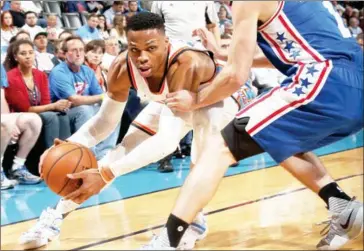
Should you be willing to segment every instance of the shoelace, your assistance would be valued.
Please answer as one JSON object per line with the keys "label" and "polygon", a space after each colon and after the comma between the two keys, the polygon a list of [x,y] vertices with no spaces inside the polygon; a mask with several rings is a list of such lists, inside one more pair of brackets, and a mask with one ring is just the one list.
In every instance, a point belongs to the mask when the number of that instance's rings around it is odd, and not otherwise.
{"label": "shoelace", "polygon": [[[323,225],[327,225],[320,231],[320,235],[323,236],[328,234],[331,228],[329,227],[332,226],[332,222],[333,218],[338,217],[339,214],[335,214],[331,215],[328,219],[328,220],[323,221],[319,223],[316,223],[317,226]],[[355,196],[349,201],[351,202],[355,200],[356,198],[356,196]]]}
{"label": "shoelace", "polygon": [[321,223],[316,223],[317,226],[324,225],[326,225],[320,232],[321,237],[322,236],[327,235],[330,230],[330,228],[329,228],[331,225],[332,220],[331,218],[325,221],[319,222]]}

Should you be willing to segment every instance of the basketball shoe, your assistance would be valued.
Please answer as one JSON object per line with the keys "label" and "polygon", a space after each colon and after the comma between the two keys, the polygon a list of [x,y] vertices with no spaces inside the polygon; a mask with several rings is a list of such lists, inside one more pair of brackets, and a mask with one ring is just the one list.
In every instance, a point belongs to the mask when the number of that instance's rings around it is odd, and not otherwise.
{"label": "basketball shoe", "polygon": [[39,177],[32,174],[27,170],[26,166],[23,165],[23,166],[18,169],[9,171],[9,178],[15,180],[16,180],[22,185],[33,185],[42,182],[42,179]]}
{"label": "basketball shoe", "polygon": [[190,225],[188,229],[187,229],[180,242],[180,243],[176,249],[169,246],[169,242],[167,233],[165,228],[163,228],[160,234],[153,236],[152,240],[148,244],[143,246],[140,250],[192,250],[195,246],[197,241],[203,240],[207,236],[208,230],[206,219],[203,213],[199,212],[194,221]]}
{"label": "basketball shoe", "polygon": [[19,183],[15,180],[11,180],[7,178],[4,171],[2,169],[1,174],[1,190],[11,189]]}
{"label": "basketball shoe", "polygon": [[60,234],[60,227],[62,223],[63,219],[62,215],[55,210],[56,209],[48,208],[43,211],[40,217],[35,225],[26,232],[21,235],[19,239],[19,243],[23,249],[34,249],[48,244],[48,242],[58,238]]}
{"label": "basketball shoe", "polygon": [[317,245],[317,249],[322,250],[338,250],[347,243],[352,240],[359,236],[363,229],[363,204],[355,199],[355,197],[349,202],[345,200],[333,197],[329,199],[329,204],[331,219],[320,224],[328,223],[328,225],[320,232],[326,235]]}

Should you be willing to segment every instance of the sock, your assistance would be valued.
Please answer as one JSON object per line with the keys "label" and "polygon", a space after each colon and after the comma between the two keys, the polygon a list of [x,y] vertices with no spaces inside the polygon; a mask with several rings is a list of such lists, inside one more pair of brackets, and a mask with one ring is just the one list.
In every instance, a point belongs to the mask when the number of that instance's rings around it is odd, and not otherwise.
{"label": "sock", "polygon": [[327,205],[327,206],[330,210],[329,205],[329,199],[332,197],[334,197],[349,201],[352,199],[340,188],[336,182],[332,182],[323,187],[319,192],[319,196],[324,200]]}
{"label": "sock", "polygon": [[62,215],[64,219],[68,214],[77,209],[80,205],[70,200],[65,200],[62,198],[58,203],[55,209],[57,211]]}
{"label": "sock", "polygon": [[167,221],[166,225],[168,237],[170,244],[171,247],[177,248],[185,232],[189,226],[190,225],[172,214],[171,213]]}
{"label": "sock", "polygon": [[20,157],[15,156],[12,167],[12,171],[14,171],[22,167],[23,166],[24,166],[26,159],[18,158]]}

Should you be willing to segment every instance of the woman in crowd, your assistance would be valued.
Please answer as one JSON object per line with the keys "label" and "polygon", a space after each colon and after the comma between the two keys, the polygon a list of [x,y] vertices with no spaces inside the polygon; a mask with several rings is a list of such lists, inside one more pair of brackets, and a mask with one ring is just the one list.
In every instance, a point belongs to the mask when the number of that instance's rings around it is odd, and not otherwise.
{"label": "woman in crowd", "polygon": [[1,46],[8,46],[10,42],[10,39],[17,34],[18,30],[18,28],[14,26],[13,25],[13,19],[11,13],[8,11],[4,11],[1,15]]}
{"label": "woman in crowd", "polygon": [[108,39],[110,37],[109,32],[107,29],[106,17],[103,15],[98,15],[99,23],[98,27],[97,27],[99,31],[99,32],[104,40]]}
{"label": "woman in crowd", "polygon": [[110,36],[115,37],[117,38],[120,45],[122,49],[127,47],[127,41],[125,29],[126,23],[126,17],[122,15],[115,15],[113,22],[114,28],[112,28],[110,32]]}
{"label": "woman in crowd", "polygon": [[70,123],[67,112],[71,105],[71,103],[67,100],[60,100],[55,103],[51,103],[47,75],[39,70],[33,68],[35,58],[35,54],[32,43],[27,40],[20,40],[12,43],[12,51],[7,55],[6,66],[10,70],[7,74],[9,86],[6,90],[5,94],[11,111],[18,112],[31,112],[39,114],[42,120],[43,124],[42,132],[44,143],[47,148],[51,147],[55,138],[65,139],[71,136]]}
{"label": "woman in crowd", "polygon": [[106,90],[106,77],[103,72],[101,66],[102,59],[105,52],[105,42],[102,40],[92,40],[86,45],[85,50],[85,64],[91,68],[95,73],[97,79],[101,87],[105,92]]}

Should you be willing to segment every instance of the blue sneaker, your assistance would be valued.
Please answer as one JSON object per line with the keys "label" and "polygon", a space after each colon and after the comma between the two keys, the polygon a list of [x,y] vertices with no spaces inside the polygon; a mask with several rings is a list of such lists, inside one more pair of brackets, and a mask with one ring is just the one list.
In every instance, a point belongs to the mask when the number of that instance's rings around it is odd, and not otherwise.
{"label": "blue sneaker", "polygon": [[19,183],[19,184],[26,185],[32,185],[40,183],[42,180],[41,178],[30,173],[25,166],[20,167],[22,168],[17,169],[14,171],[10,171],[9,174],[10,178],[13,179],[17,180]]}

